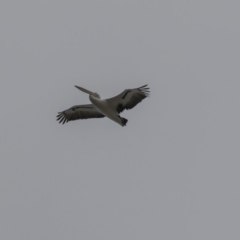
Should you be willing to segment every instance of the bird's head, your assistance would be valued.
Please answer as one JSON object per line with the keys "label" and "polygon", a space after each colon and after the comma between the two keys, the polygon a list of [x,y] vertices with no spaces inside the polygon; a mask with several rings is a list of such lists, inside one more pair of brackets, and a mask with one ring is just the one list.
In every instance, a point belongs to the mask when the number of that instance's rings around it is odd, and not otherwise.
{"label": "bird's head", "polygon": [[100,99],[100,95],[98,93],[94,92],[94,93],[88,90],[78,86],[75,86],[76,88],[90,95],[95,97],[96,98]]}

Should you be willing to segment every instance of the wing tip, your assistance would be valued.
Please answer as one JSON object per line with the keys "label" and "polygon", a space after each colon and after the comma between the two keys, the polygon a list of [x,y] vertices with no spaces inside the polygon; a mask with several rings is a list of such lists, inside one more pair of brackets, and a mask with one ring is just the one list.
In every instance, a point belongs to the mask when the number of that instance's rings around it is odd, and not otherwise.
{"label": "wing tip", "polygon": [[58,112],[58,115],[56,117],[57,119],[55,120],[59,122],[59,125],[60,123],[65,124],[63,123],[68,122],[68,120],[64,114],[64,112]]}
{"label": "wing tip", "polygon": [[149,97],[150,95],[150,90],[149,89],[151,88],[147,87],[149,85],[147,84],[138,88],[140,91],[142,93],[146,96],[144,97]]}
{"label": "wing tip", "polygon": [[144,85],[138,88],[144,88],[148,86],[148,84],[146,84]]}

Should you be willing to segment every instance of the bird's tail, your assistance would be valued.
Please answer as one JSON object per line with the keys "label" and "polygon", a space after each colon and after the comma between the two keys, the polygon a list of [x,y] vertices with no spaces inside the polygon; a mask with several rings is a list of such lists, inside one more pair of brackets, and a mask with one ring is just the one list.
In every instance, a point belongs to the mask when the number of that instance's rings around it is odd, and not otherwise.
{"label": "bird's tail", "polygon": [[126,119],[121,117],[121,121],[123,125],[121,126],[126,126],[126,123],[129,121]]}

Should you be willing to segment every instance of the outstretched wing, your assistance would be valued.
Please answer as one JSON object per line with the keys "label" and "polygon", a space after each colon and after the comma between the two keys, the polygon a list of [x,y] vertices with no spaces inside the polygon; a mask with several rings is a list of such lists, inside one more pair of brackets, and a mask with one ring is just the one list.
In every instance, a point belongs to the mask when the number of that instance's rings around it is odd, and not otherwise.
{"label": "outstretched wing", "polygon": [[109,104],[110,105],[117,110],[118,114],[126,109],[131,109],[134,107],[144,99],[149,96],[150,92],[148,87],[146,85],[143,86],[138,88],[132,89],[127,89],[120,94],[112,98],[106,100]]}
{"label": "outstretched wing", "polygon": [[63,124],[66,122],[74,120],[82,119],[95,118],[101,118],[106,117],[101,113],[91,104],[86,104],[88,105],[77,105],[70,108],[62,112],[59,112],[57,116],[57,120],[58,122]]}

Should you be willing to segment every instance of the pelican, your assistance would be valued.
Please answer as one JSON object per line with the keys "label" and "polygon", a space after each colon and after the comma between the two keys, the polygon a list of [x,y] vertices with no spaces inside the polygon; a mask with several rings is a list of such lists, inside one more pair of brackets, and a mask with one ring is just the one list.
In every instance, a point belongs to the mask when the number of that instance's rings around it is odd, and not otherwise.
{"label": "pelican", "polygon": [[98,118],[108,117],[108,118],[122,126],[126,126],[128,120],[118,115],[126,109],[131,109],[134,107],[144,99],[149,96],[150,92],[148,87],[145,85],[138,88],[131,89],[127,89],[118,95],[112,98],[106,99],[101,99],[99,93],[93,92],[78,86],[74,86],[78,89],[85,93],[89,94],[89,98],[92,104],[81,105],[77,105],[70,108],[64,111],[58,113],[57,117],[57,121],[63,124],[69,121],[81,119]]}

